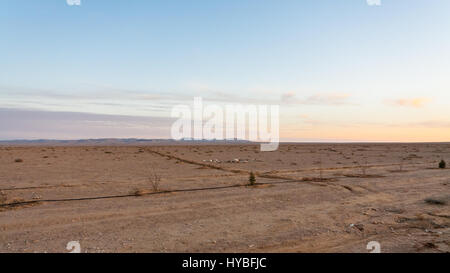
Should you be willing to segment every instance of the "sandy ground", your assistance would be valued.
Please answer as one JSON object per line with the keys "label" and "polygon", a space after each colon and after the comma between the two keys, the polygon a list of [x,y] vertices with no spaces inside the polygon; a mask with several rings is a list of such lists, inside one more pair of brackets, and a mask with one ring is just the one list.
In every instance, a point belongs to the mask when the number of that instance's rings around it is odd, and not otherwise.
{"label": "sandy ground", "polygon": [[[380,243],[382,252],[450,252],[450,169],[437,169],[440,159],[450,160],[450,144],[282,144],[277,152],[260,152],[257,145],[144,146],[28,147],[0,147],[0,188],[3,193],[3,204],[14,204],[0,206],[0,252],[68,252],[65,247],[69,241],[79,241],[83,252],[367,252],[367,242],[376,241]],[[160,189],[166,192],[153,194],[149,177],[155,172],[161,176]],[[251,187],[246,186],[250,171],[255,172],[258,185]],[[443,204],[425,202],[428,197]],[[148,195],[134,196],[137,190]],[[240,163],[226,162],[238,158]],[[26,201],[40,201],[35,203],[20,203]]]}

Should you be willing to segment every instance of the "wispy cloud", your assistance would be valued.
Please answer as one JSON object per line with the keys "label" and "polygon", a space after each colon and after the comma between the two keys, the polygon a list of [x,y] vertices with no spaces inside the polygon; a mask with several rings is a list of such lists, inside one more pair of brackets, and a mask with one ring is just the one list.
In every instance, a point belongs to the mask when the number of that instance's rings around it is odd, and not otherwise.
{"label": "wispy cloud", "polygon": [[[450,120],[441,120],[443,121],[435,120],[426,120],[428,121],[415,122],[411,123],[403,124],[404,127],[413,127],[432,128],[446,129],[450,128]],[[394,124],[393,126],[399,126],[398,124]]]}
{"label": "wispy cloud", "polygon": [[432,99],[421,97],[419,98],[403,98],[392,100],[386,100],[386,103],[390,105],[406,107],[420,108],[426,106],[431,100]]}
{"label": "wispy cloud", "polygon": [[405,121],[403,122],[386,122],[364,121],[344,120],[324,119],[319,117],[317,118],[304,114],[297,116],[297,120],[296,124],[300,121],[304,124],[315,126],[324,126],[328,128],[333,127],[338,127],[345,128],[343,127],[374,128],[384,128],[384,129],[393,127],[398,128],[417,128],[440,129],[446,129],[450,128],[450,120],[426,120],[410,122]]}
{"label": "wispy cloud", "polygon": [[322,94],[317,94],[304,98],[298,98],[294,92],[290,92],[282,94],[281,99],[282,103],[293,104],[318,105],[346,105],[351,104],[349,101],[350,95],[342,93]]}
{"label": "wispy cloud", "polygon": [[174,119],[161,117],[148,117],[109,115],[92,114],[72,112],[58,112],[31,110],[12,109],[0,108],[0,139],[4,140],[19,139],[72,139],[95,138],[170,138],[170,129]]}

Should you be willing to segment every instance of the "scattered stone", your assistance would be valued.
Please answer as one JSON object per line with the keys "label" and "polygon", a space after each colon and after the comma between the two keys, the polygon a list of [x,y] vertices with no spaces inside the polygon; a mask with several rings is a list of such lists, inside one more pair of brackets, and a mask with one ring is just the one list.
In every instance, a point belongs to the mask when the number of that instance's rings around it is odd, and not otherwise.
{"label": "scattered stone", "polygon": [[34,200],[38,200],[42,199],[42,196],[38,195],[37,193],[33,192],[32,195],[32,199]]}
{"label": "scattered stone", "polygon": [[357,224],[353,226],[355,227],[362,232],[363,230],[364,232],[364,225],[362,224]]}

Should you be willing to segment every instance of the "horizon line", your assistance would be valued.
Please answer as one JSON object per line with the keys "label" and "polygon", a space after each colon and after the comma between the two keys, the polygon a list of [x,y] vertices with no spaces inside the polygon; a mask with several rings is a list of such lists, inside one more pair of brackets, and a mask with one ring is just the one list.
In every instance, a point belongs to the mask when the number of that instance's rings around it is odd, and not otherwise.
{"label": "horizon line", "polygon": [[[266,142],[260,142],[243,139],[217,139],[211,140],[203,139],[199,140],[193,139],[188,139],[176,140],[168,138],[132,138],[134,137],[126,138],[91,138],[69,139],[0,139],[0,143],[9,143],[17,142],[15,143],[26,142],[30,143],[37,142],[68,142],[91,141],[125,141],[123,140],[139,142],[160,141],[185,142],[230,142],[247,142],[253,144],[258,144]],[[450,140],[448,141],[380,141],[354,140],[302,140],[300,141],[279,141],[280,144],[285,143],[300,143],[298,144],[307,143],[339,144],[450,144]]]}

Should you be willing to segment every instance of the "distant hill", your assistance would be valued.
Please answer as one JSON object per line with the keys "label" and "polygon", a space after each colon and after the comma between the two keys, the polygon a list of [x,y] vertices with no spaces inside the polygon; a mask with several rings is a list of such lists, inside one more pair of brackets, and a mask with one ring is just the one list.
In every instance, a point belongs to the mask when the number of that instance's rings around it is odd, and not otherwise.
{"label": "distant hill", "polygon": [[178,145],[182,144],[186,145],[191,144],[234,144],[253,143],[246,140],[195,140],[186,139],[177,141],[170,139],[148,139],[126,138],[117,139],[113,138],[102,138],[100,139],[90,139],[68,140],[36,139],[38,140],[0,140],[0,145],[7,146],[17,146],[28,145],[32,146],[36,145],[47,146],[78,146],[111,145]]}

